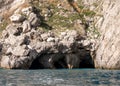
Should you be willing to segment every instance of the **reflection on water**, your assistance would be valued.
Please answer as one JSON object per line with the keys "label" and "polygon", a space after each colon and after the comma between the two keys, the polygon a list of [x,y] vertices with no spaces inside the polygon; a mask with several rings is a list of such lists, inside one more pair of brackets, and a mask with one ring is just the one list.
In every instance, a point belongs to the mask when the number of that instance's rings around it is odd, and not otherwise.
{"label": "reflection on water", "polygon": [[0,73],[0,86],[119,86],[120,84],[120,71],[118,70],[103,70],[87,69],[79,69],[69,70],[65,69],[57,70],[2,70],[1,68]]}

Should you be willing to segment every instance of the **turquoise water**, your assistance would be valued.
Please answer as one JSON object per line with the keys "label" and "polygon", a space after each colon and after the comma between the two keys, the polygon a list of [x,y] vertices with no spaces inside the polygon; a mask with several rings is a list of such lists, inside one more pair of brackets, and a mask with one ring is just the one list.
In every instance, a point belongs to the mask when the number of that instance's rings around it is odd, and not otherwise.
{"label": "turquoise water", "polygon": [[1,68],[0,73],[0,86],[120,86],[120,71],[118,70],[104,70],[88,69],[79,69],[69,70],[65,69],[57,70],[2,70]]}

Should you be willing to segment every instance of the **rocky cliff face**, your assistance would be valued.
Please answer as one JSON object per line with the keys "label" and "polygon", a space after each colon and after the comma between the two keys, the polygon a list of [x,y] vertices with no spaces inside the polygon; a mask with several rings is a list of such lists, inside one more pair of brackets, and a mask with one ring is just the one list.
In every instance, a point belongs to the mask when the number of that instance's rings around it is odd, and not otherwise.
{"label": "rocky cliff face", "polygon": [[[92,60],[90,55],[89,48],[87,50],[87,46],[91,46],[90,45],[90,43],[88,43],[84,44],[85,37],[75,30],[72,30],[68,29],[63,32],[60,32],[60,34],[55,35],[54,31],[48,30],[50,31],[44,31],[40,29],[44,27],[41,27],[43,23],[43,18],[42,20],[41,12],[39,13],[35,7],[29,6],[25,7],[22,5],[19,6],[23,6],[19,11],[17,8],[9,18],[11,23],[7,25],[7,26],[4,31],[3,29],[1,40],[0,41],[1,45],[1,49],[0,66],[4,68],[15,69],[28,69],[47,68],[71,68],[90,67],[94,67],[94,64]],[[43,15],[45,17],[49,19],[49,16],[45,14],[45,16]],[[48,25],[45,21],[43,25],[48,26]],[[78,25],[80,25],[79,21],[78,20]],[[69,14],[74,13],[76,12],[72,12]],[[62,12],[57,12],[60,13]]]}
{"label": "rocky cliff face", "polygon": [[98,47],[96,51],[96,55],[94,59],[95,60],[95,64],[96,68],[114,69],[120,69],[120,45],[119,47],[120,39],[120,19],[119,21],[120,15],[120,4],[119,6],[120,1],[118,0],[104,0],[103,2],[102,0],[100,7],[103,9],[99,11],[102,15],[103,16],[99,18],[97,22],[97,25],[99,28],[101,36],[99,42]]}
{"label": "rocky cliff face", "polygon": [[[120,1],[118,0],[94,0],[93,2],[97,4],[99,1],[99,3],[100,4],[96,5],[96,9],[93,10],[96,10],[97,14],[94,19],[96,28],[98,28],[99,31],[101,36],[100,35],[99,42],[95,45],[98,46],[95,51],[97,51],[93,54],[95,55],[93,59],[94,59],[95,65],[96,68],[111,69],[120,69],[120,56],[119,58],[120,54],[120,45],[119,47],[120,39],[120,28],[119,30],[120,24],[120,19],[119,21],[120,15],[120,4],[119,6]],[[89,0],[88,1],[89,3]]]}
{"label": "rocky cliff face", "polygon": [[[7,40],[4,44],[0,47],[4,46],[3,45],[6,47],[9,45],[4,45],[5,44],[9,44],[12,45],[16,44],[17,48],[17,50],[15,46],[9,46],[13,48],[13,50],[7,49],[13,52],[11,53],[5,52],[5,54],[1,59],[2,64],[3,68],[6,64],[7,66],[5,67],[11,68],[15,68],[20,67],[25,68],[26,66],[19,65],[15,66],[15,61],[20,61],[20,59],[24,59],[19,62],[18,63],[22,64],[23,60],[26,59],[31,60],[33,63],[28,63],[30,64],[26,67],[29,68],[31,64],[32,64],[31,68],[35,66],[34,63],[39,63],[41,63],[38,65],[44,65],[43,61],[44,62],[49,62],[47,63],[54,61],[55,59],[57,65],[58,60],[57,62],[54,57],[59,57],[60,54],[58,52],[57,54],[49,53],[43,56],[43,53],[39,58],[34,58],[32,58],[30,52],[31,54],[31,48],[33,51],[33,46],[37,52],[37,54],[38,54],[42,53],[40,52],[38,47],[41,47],[41,49],[46,46],[47,46],[46,51],[47,52],[48,47],[50,52],[51,52],[51,49],[55,48],[54,52],[56,50],[55,46],[60,47],[62,45],[58,45],[59,43],[56,44],[55,40],[56,41],[58,41],[67,47],[61,51],[68,50],[71,48],[73,49],[74,53],[76,53],[74,50],[76,47],[69,46],[69,43],[73,45],[74,44],[73,42],[77,43],[75,45],[82,46],[78,44],[81,43],[84,47],[86,51],[87,49],[91,51],[92,59],[94,60],[95,66],[96,68],[113,69],[120,69],[120,65],[119,67],[120,61],[120,49],[119,42],[120,44],[119,38],[120,38],[119,34],[120,34],[119,24],[120,20],[119,21],[120,13],[120,4],[119,6],[120,1],[118,0],[78,0],[78,6],[80,3],[80,7],[84,10],[88,9],[95,12],[96,13],[93,18],[92,12],[84,12],[86,13],[84,19],[85,19],[85,23],[87,24],[87,31],[83,30],[82,26],[81,21],[78,16],[76,18],[76,15],[72,8],[71,8],[67,5],[63,5],[67,3],[65,0],[63,2],[59,0],[60,4],[56,2],[54,3],[50,6],[49,5],[47,1],[48,0],[40,0],[39,3],[38,3],[41,9],[41,13],[45,20],[49,25],[46,27],[52,26],[53,30],[54,31],[61,28],[61,26],[67,26],[67,28],[71,28],[76,29],[81,31],[80,35],[81,35],[86,38],[75,41],[71,42],[71,41],[64,41],[65,37],[67,37],[67,40],[70,39],[70,40],[74,39],[74,35],[73,38],[70,38],[70,33],[74,33],[74,31],[72,32],[65,32],[61,34],[62,35],[60,36],[64,38],[58,38],[54,35],[51,36],[50,33],[43,33],[38,34],[38,31],[36,30],[33,31],[33,27],[35,28],[38,24],[34,20],[33,22],[32,17],[36,16],[32,16],[28,20],[25,15],[25,17],[21,17],[18,15],[16,16],[20,18],[18,20],[14,19],[16,15],[13,15],[11,18],[12,22],[15,22],[19,20],[21,21],[25,21],[20,24],[14,25],[10,25],[6,28],[7,32],[3,32],[4,39]],[[19,13],[21,9],[23,9],[22,7],[27,7],[29,6],[23,3],[25,3],[29,1],[30,0],[10,0],[6,1],[2,0],[0,3],[5,3],[0,6],[1,10],[0,11],[1,16],[5,16],[7,15],[5,10],[8,9],[9,12],[15,13]],[[15,41],[18,40],[20,36],[23,42],[31,37],[28,34],[26,38],[25,33],[29,33],[33,34],[32,41],[35,35],[33,33],[33,32],[44,38],[39,38],[34,41],[26,42],[22,44],[29,47],[28,48],[27,50],[23,45],[23,47],[19,47],[22,45],[20,45]],[[66,59],[68,59],[68,64],[69,62],[68,56],[69,57],[71,57],[71,60],[74,56],[74,61],[77,54],[73,54],[69,54],[65,55]],[[34,45],[36,40],[38,40],[38,39],[43,41],[40,45]],[[53,47],[47,44],[49,42],[54,44],[56,45]],[[57,3],[57,9],[52,8],[55,3]],[[44,66],[51,67],[55,66],[53,65],[48,64]],[[15,53],[16,51],[21,50],[22,48],[23,52]],[[11,28],[11,26],[13,30],[9,31],[7,28]],[[79,54],[83,54],[84,51],[80,51]],[[30,54],[24,54],[24,52],[28,52]],[[82,56],[86,58],[87,52],[86,54]],[[85,44],[86,45],[91,45],[86,48]],[[11,66],[8,62],[10,61],[12,65]],[[60,63],[59,63],[62,67],[64,65]],[[64,55],[63,54],[60,58],[64,57]],[[41,57],[47,58],[46,59],[42,59]],[[26,13],[26,9],[24,9],[24,12]],[[47,6],[47,9],[44,7],[43,6]],[[7,41],[12,38],[13,40]],[[77,49],[77,53],[78,53],[79,48]],[[36,59],[38,60],[33,61],[33,59]],[[82,64],[86,63],[85,60]],[[48,4],[42,4],[40,3],[46,3]],[[75,15],[75,16],[70,16],[72,15],[70,14]],[[67,20],[69,17],[70,21]],[[7,55],[9,55],[10,53],[11,57]],[[21,53],[23,55],[20,57]],[[30,15],[26,15],[28,16],[30,17]],[[20,30],[22,27],[22,31]],[[58,30],[55,32],[59,32]],[[8,34],[10,35],[8,38]],[[89,17],[87,16],[86,15],[89,15]],[[57,20],[62,19],[59,21]],[[25,55],[25,58],[21,58],[24,57]],[[37,3],[38,0],[36,0]],[[11,6],[14,5],[16,6]],[[48,24],[43,24],[46,25]],[[11,37],[14,36],[16,37]],[[44,46],[39,46],[42,45]],[[17,55],[20,54],[19,56]],[[17,60],[12,60],[15,59]]]}
{"label": "rocky cliff face", "polygon": [[120,69],[120,45],[119,47],[120,39],[120,28],[119,30],[120,26],[120,19],[119,21],[120,15],[120,4],[119,6],[120,0],[83,0],[84,6],[89,6],[90,9],[95,11],[96,13],[96,15],[94,17],[94,24],[100,34],[100,35],[96,42],[95,43],[96,47],[94,47],[95,49],[95,53],[94,51],[93,58],[95,63],[95,67],[97,68],[110,69]]}

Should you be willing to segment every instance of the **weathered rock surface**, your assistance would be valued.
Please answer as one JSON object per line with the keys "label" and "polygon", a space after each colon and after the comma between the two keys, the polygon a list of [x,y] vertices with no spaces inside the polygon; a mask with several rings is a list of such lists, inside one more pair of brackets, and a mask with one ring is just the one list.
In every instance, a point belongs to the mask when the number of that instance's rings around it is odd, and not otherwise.
{"label": "weathered rock surface", "polygon": [[25,18],[25,17],[20,14],[15,14],[11,16],[10,19],[12,22],[17,22],[15,23],[23,22]]}
{"label": "weathered rock surface", "polygon": [[1,0],[0,5],[0,16],[4,17],[2,18],[7,18],[13,14],[16,10],[17,9],[21,7],[23,5],[28,4],[28,1],[30,0],[6,0],[8,1],[4,0]]}
{"label": "weathered rock surface", "polygon": [[[87,5],[89,4],[90,9],[92,6],[92,10],[95,10],[97,14],[96,15],[94,19],[96,29],[97,27],[100,34],[100,37],[95,44],[96,48],[94,49],[95,51],[93,57],[95,65],[96,68],[111,69],[120,69],[120,48],[119,44],[120,40],[119,41],[120,37],[120,28],[119,30],[120,26],[120,19],[119,21],[120,15],[120,9],[119,11],[120,5],[119,6],[120,0],[83,0],[84,4]],[[93,8],[94,5],[92,4],[96,4],[96,6],[97,7]]]}
{"label": "weathered rock surface", "polygon": [[[10,12],[14,13],[10,19],[12,23],[8,25],[4,31],[2,33],[2,39],[0,39],[1,46],[0,47],[1,52],[0,62],[0,66],[4,68],[15,69],[27,69],[46,68],[70,68],[89,67],[94,67],[94,63],[90,55],[90,50],[93,50],[94,51],[93,47],[91,48],[94,44],[94,40],[89,40],[85,38],[87,34],[86,35],[85,27],[81,25],[81,21],[79,18],[77,21],[73,21],[73,25],[76,26],[74,27],[78,29],[78,27],[81,31],[80,35],[76,30],[67,30],[63,32],[59,35],[54,35],[56,34],[50,31],[47,32],[41,31],[36,27],[40,26],[43,19],[41,19],[41,17],[36,14],[32,6],[29,6],[29,7],[23,2],[28,2],[28,0],[20,0],[14,1],[14,0],[10,3],[13,5],[16,5],[12,7],[9,4],[8,7],[10,7],[9,12]],[[46,15],[45,13],[45,20],[47,20],[49,16],[53,15],[52,14],[53,9],[49,8],[49,5],[48,8]],[[60,14],[60,12],[56,12],[60,15],[62,15],[67,18],[68,16],[62,10]],[[43,3],[43,2],[47,0],[38,0]],[[76,13],[72,11],[72,13],[68,12],[68,14]],[[60,8],[64,8],[61,6],[57,6]],[[21,3],[16,4],[14,4],[18,2],[17,1]],[[87,0],[83,1],[87,3]]]}
{"label": "weathered rock surface", "polygon": [[101,36],[100,39],[97,50],[96,51],[96,55],[94,59],[95,63],[95,67],[97,68],[112,69],[120,69],[120,45],[119,47],[120,39],[120,28],[119,30],[120,26],[120,19],[119,21],[120,15],[120,9],[119,11],[120,5],[119,6],[120,1],[118,0],[104,0],[106,1],[102,1],[100,7],[104,8],[102,9],[104,10],[100,10],[100,11],[103,16],[98,18],[96,25],[99,28]]}
{"label": "weathered rock surface", "polygon": [[[82,43],[82,41],[84,41],[81,36],[77,31],[73,30],[68,30],[64,32],[63,32],[58,36],[56,36],[53,32],[49,31],[50,32],[44,32],[36,29],[40,24],[40,18],[32,11],[32,7],[28,7],[23,10],[21,10],[25,13],[26,17],[23,19],[21,14],[14,14],[12,15],[16,18],[11,18],[12,23],[8,25],[2,34],[2,39],[0,40],[2,45],[1,48],[1,53],[2,53],[0,62],[0,66],[4,68],[15,69],[23,69],[46,68],[79,68],[80,66],[80,61],[81,63],[84,58],[85,61],[85,58],[89,58],[84,55],[83,52],[79,55],[78,53],[82,51],[80,50],[87,50],[85,49],[81,49],[79,48],[84,47]],[[93,65],[92,61],[91,64],[87,59],[86,62],[86,63]],[[85,53],[88,52],[89,54],[89,51],[85,51]],[[70,64],[73,67],[69,67]],[[85,64],[81,64],[82,65],[84,65]]]}

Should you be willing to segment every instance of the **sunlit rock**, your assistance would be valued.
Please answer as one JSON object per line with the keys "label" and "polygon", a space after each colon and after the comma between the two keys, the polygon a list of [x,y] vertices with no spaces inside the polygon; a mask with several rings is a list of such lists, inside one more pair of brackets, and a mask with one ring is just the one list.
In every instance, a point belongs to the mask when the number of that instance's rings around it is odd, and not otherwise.
{"label": "sunlit rock", "polygon": [[23,15],[19,14],[14,14],[10,17],[10,21],[14,22],[15,23],[19,23],[25,20],[25,17]]}

